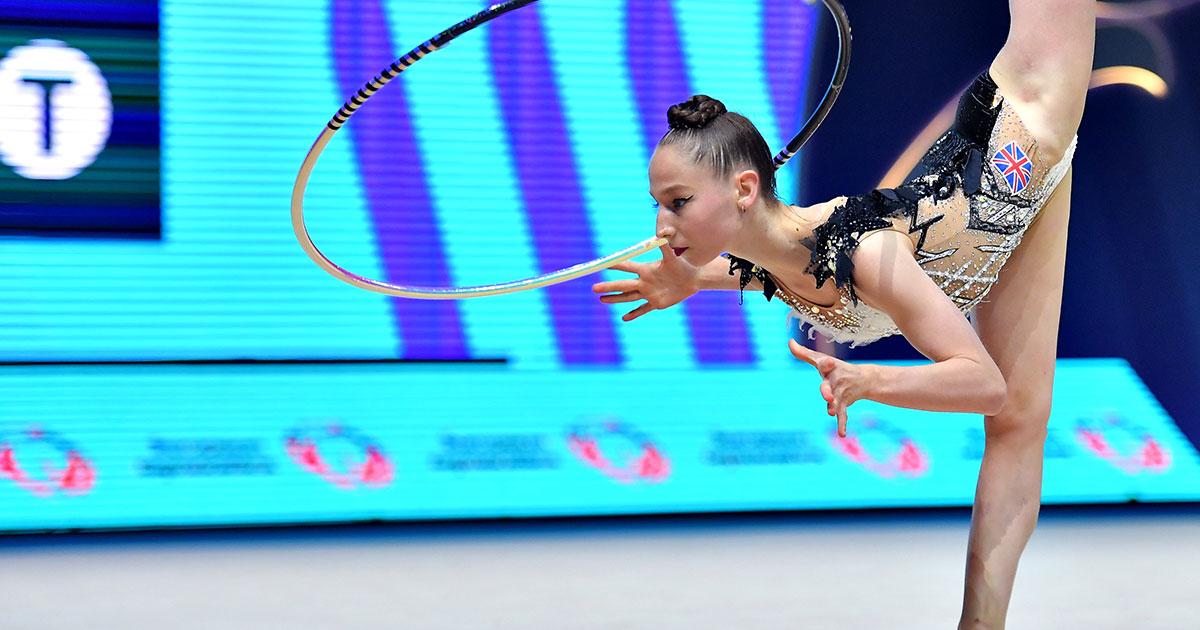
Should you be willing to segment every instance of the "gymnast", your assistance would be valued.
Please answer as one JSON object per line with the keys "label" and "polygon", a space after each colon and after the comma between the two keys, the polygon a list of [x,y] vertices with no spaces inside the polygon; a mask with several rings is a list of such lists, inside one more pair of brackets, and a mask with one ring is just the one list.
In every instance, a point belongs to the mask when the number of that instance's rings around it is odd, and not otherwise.
{"label": "gymnast", "polygon": [[936,141],[902,185],[801,207],[784,204],[776,195],[774,169],[767,144],[750,121],[701,94],[668,109],[669,126],[649,164],[650,191],[657,205],[656,235],[668,240],[655,263],[624,262],[612,267],[637,276],[593,285],[603,303],[642,302],[622,317],[625,322],[678,303],[700,290],[759,290],[792,306],[793,315],[832,341],[859,345],[900,333],[932,363],[905,367],[849,363],[789,340],[791,354],[820,371],[820,393],[844,437],[849,406],[861,399],[915,409],[983,414],[986,442],[972,513],[960,628],[1003,628],[1019,558],[1036,525],[1040,504],[1043,450],[1049,416],[1063,284],[1072,175],[1070,166],[1092,67],[1096,9],[1093,0],[1010,0],[1009,38],[990,65],[961,96],[953,127]]}

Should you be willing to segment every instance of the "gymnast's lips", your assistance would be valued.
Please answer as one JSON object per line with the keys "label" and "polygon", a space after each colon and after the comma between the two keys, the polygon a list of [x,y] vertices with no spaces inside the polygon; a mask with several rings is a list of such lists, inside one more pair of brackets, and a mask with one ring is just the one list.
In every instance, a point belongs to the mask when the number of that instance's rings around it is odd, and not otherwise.
{"label": "gymnast's lips", "polygon": [[678,257],[682,255],[688,248],[687,247],[679,248],[675,248],[673,247],[672,249],[676,257]]}

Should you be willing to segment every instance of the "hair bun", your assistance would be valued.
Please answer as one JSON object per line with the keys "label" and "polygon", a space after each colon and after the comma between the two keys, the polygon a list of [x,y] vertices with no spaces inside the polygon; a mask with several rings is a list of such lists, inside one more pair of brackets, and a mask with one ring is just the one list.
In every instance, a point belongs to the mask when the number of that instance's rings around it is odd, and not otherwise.
{"label": "hair bun", "polygon": [[668,125],[672,130],[704,128],[719,116],[728,111],[722,102],[705,95],[700,94],[693,96],[686,101],[672,106],[667,111]]}

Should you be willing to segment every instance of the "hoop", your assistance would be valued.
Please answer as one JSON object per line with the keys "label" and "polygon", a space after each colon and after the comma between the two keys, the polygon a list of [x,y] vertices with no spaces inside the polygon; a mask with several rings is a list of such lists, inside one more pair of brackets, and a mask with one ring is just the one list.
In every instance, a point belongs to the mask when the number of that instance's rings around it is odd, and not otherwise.
{"label": "hoop", "polygon": [[[489,7],[449,28],[414,48],[391,64],[371,80],[344,104],[327,124],[310,149],[301,166],[294,185],[291,200],[291,219],[296,238],[305,252],[317,265],[336,278],[359,288],[382,294],[419,299],[464,299],[504,294],[544,287],[588,275],[628,260],[666,244],[666,239],[654,237],[609,255],[539,276],[496,284],[465,287],[430,287],[402,286],[358,275],[336,264],[322,253],[312,241],[303,218],[303,199],[309,179],[318,159],[333,136],[368,99],[420,59],[443,47],[462,34],[505,14],[533,3],[538,0],[510,0]],[[774,158],[775,169],[780,168],[798,152],[825,119],[841,91],[848,70],[851,39],[847,15],[838,0],[821,0],[834,19],[838,31],[839,47],[834,75],[822,99],[799,133]]]}

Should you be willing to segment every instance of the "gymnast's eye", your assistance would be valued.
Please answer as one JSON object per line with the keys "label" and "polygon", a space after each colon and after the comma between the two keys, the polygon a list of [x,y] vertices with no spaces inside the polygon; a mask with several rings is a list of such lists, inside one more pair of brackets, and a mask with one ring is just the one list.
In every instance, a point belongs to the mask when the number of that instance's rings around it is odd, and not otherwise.
{"label": "gymnast's eye", "polygon": [[693,198],[691,196],[684,198],[677,198],[672,201],[673,208],[677,210],[681,208],[688,202]]}

